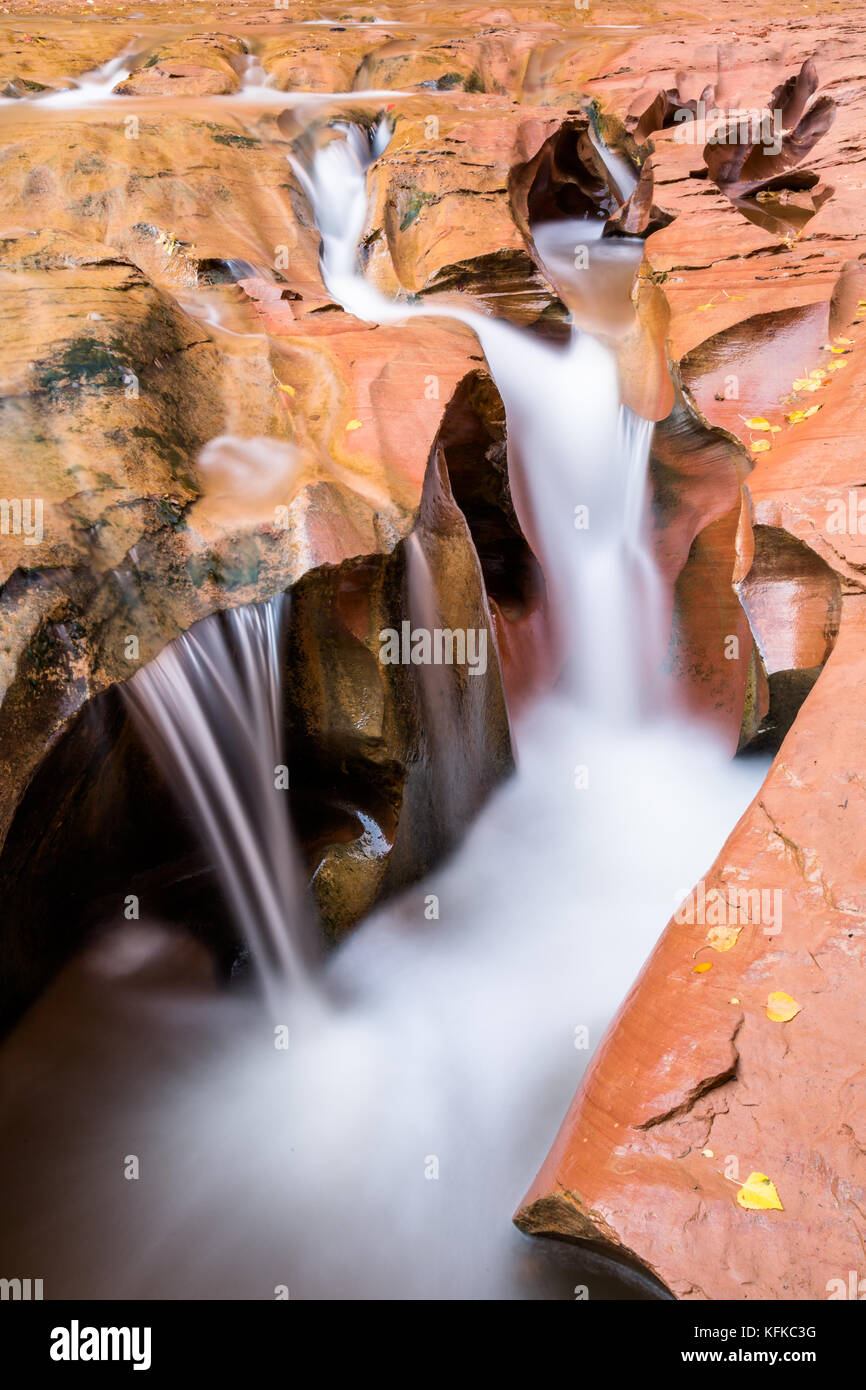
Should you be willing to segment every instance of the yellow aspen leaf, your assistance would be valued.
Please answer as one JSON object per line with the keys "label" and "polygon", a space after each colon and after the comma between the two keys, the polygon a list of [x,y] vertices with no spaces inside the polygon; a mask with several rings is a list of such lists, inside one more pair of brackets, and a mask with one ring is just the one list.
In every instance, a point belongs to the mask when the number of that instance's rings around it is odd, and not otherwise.
{"label": "yellow aspen leaf", "polygon": [[708,310],[716,306],[714,304],[711,300],[710,302],[697,306],[698,311],[703,311]]}
{"label": "yellow aspen leaf", "polygon": [[808,377],[795,379],[792,384],[792,389],[798,391],[806,389],[814,389]]}
{"label": "yellow aspen leaf", "polygon": [[805,412],[801,410],[796,410],[789,413],[786,417],[790,424],[795,424],[801,422],[805,417]]}
{"label": "yellow aspen leaf", "polygon": [[712,969],[712,962],[702,962],[693,967],[693,973],[704,973]]}
{"label": "yellow aspen leaf", "polygon": [[741,1207],[750,1210],[784,1210],[776,1189],[773,1183],[767,1175],[754,1171],[738,1191],[736,1200]]}
{"label": "yellow aspen leaf", "polygon": [[830,364],[828,370],[831,371],[837,371],[846,368],[848,364],[841,359]]}
{"label": "yellow aspen leaf", "polygon": [[759,440],[750,444],[751,453],[758,453],[766,451],[771,448],[770,442],[766,440]]}
{"label": "yellow aspen leaf", "polygon": [[826,377],[827,373],[825,369],[817,368],[808,373],[811,379],[822,380]]}
{"label": "yellow aspen leaf", "polygon": [[712,1158],[714,1155],[714,1151],[709,1148],[705,1148],[701,1151],[703,1157]]}
{"label": "yellow aspen leaf", "polygon": [[363,423],[361,420],[353,419],[346,424],[346,432],[354,431],[361,428]]}
{"label": "yellow aspen leaf", "polygon": [[272,367],[272,374],[274,382],[281,391],[291,396],[296,394],[295,390],[291,385],[281,382]]}
{"label": "yellow aspen leaf", "polygon": [[769,1020],[775,1022],[789,1022],[801,1011],[801,1006],[789,994],[779,991],[769,993],[766,1005],[766,1014]]}
{"label": "yellow aspen leaf", "polygon": [[738,926],[711,926],[707,934],[706,941],[707,945],[720,952],[725,952],[731,949],[736,943],[742,928]]}
{"label": "yellow aspen leaf", "polygon": [[769,431],[771,427],[768,421],[762,417],[755,417],[745,420],[747,427],[754,430],[763,431]]}
{"label": "yellow aspen leaf", "polygon": [[810,418],[823,408],[823,402],[809,407],[802,412],[804,418]]}
{"label": "yellow aspen leaf", "polygon": [[837,344],[841,344],[847,346],[853,346],[853,341],[849,338],[841,336],[837,336],[834,341]]}

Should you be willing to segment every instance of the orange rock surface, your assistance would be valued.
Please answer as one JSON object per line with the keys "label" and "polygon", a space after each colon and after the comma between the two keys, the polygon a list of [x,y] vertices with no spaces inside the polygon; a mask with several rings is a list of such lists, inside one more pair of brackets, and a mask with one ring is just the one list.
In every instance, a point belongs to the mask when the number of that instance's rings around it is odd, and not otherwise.
{"label": "orange rock surface", "polygon": [[[680,611],[698,630],[708,673],[721,673],[724,634],[753,632],[756,651],[740,640],[741,657],[755,664],[743,733],[751,736],[764,717],[786,736],[762,790],[683,909],[671,921],[592,1060],[558,1137],[515,1216],[522,1230],[602,1243],[642,1263],[682,1299],[826,1298],[862,1261],[866,1188],[866,1096],[857,1041],[863,1017],[866,810],[859,771],[864,730],[858,692],[866,661],[866,600],[858,506],[862,475],[859,419],[866,390],[862,312],[864,101],[858,40],[866,12],[854,5],[834,22],[805,6],[795,26],[749,8],[731,25],[703,18],[636,39],[611,73],[589,84],[607,109],[642,112],[662,89],[693,100],[712,84],[739,107],[763,104],[776,86],[813,58],[821,90],[835,101],[835,120],[803,162],[831,192],[808,219],[797,214],[798,194],[774,210],[790,221],[758,225],[703,173],[706,128],[691,143],[678,141],[674,129],[651,133],[657,202],[676,217],[646,242],[647,261],[671,308],[667,350],[694,411],[741,443],[746,462],[730,482],[730,511],[700,534],[678,583],[678,594],[717,533],[748,623],[730,613],[716,621],[716,598],[702,621],[701,578]],[[737,1199],[752,1173],[766,1174],[777,1190],[781,1209]],[[731,699],[731,683],[716,675],[723,705]],[[662,536],[662,556],[676,532]]]}

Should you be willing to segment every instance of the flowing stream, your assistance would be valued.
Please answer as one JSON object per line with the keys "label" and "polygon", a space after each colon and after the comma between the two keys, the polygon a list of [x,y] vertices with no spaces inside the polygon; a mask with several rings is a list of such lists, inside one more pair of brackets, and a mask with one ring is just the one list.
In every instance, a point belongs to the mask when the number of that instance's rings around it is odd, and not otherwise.
{"label": "flowing stream", "polygon": [[[543,1295],[546,1263],[564,1258],[517,1235],[509,1219],[546,1152],[593,1049],[677,903],[711,862],[755,791],[764,766],[732,763],[710,735],[667,709],[653,677],[665,653],[664,598],[647,543],[646,473],[652,427],[622,409],[613,355],[585,333],[560,348],[473,309],[390,302],[361,277],[356,257],[366,206],[366,168],[388,143],[383,124],[371,135],[348,125],[305,167],[295,164],[322,233],[322,270],[331,295],[363,320],[408,323],[418,313],[448,314],[474,327],[506,406],[514,504],[545,571],[560,635],[564,673],[556,690],[530,707],[517,730],[519,769],[488,803],[453,856],[421,883],[370,915],[317,972],[299,940],[303,909],[285,815],[271,787],[279,749],[279,615],[276,608],[203,623],[130,682],[130,698],[176,771],[267,984],[272,1019],[247,999],[212,1000],[184,1025],[196,1041],[168,1087],[158,1074],[129,1084],[108,1114],[91,1108],[88,1125],[139,1155],[147,1179],[134,1196],[96,1182],[84,1163],[69,1165],[65,1205],[45,1189],[54,1241],[71,1240],[82,1227],[98,1231],[86,1289],[107,1296],[273,1297],[278,1286],[295,1298],[505,1298]],[[288,1050],[274,1047],[273,1017],[291,1028]],[[425,610],[423,556],[413,568],[417,604]]]}

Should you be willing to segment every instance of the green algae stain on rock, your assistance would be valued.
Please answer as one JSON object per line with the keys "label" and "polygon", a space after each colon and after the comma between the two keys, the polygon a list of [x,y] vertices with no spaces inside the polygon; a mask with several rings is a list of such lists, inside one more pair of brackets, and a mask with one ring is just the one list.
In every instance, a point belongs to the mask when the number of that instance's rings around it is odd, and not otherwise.
{"label": "green algae stain on rock", "polygon": [[119,360],[115,351],[96,339],[85,337],[80,337],[69,342],[60,356],[54,361],[44,361],[37,365],[37,385],[40,390],[60,390],[70,386],[81,385],[96,387],[108,385],[121,385],[127,368],[125,363]]}

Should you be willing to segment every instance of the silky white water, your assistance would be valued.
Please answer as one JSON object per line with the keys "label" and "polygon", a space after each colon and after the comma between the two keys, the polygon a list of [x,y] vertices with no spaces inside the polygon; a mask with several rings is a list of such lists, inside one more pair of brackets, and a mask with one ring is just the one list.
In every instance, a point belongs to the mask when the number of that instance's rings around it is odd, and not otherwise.
{"label": "silky white water", "polygon": [[288,785],[288,770],[283,761],[281,671],[285,597],[204,620],[167,647],[128,682],[122,691],[184,804],[191,806],[214,861],[237,924],[253,952],[272,1013],[281,1013],[289,983],[302,999],[310,994],[304,985],[308,969],[307,907],[301,872],[290,831],[286,797],[277,792]]}
{"label": "silky white water", "polygon": [[[119,1150],[138,1153],[146,1183],[97,1185],[85,1164],[68,1164],[62,1202],[46,1177],[46,1215],[55,1243],[90,1230],[93,1253],[86,1285],[112,1296],[271,1297],[286,1288],[292,1298],[499,1298],[540,1296],[546,1263],[563,1257],[516,1234],[509,1219],[544,1156],[594,1047],[677,903],[711,862],[756,789],[763,767],[729,762],[708,733],[653,706],[651,672],[664,651],[661,593],[646,544],[645,477],[650,429],[621,410],[613,358],[586,335],[557,350],[502,322],[453,307],[446,312],[475,327],[506,406],[515,501],[525,530],[543,565],[559,621],[564,668],[558,690],[535,703],[519,725],[519,771],[492,798],[448,863],[360,924],[317,976],[284,966],[287,989],[270,1006],[291,1035],[288,1049],[275,1045],[274,1018],[248,999],[216,1000],[166,1007],[167,1050],[177,1052],[172,1077],[135,1074],[107,1114],[90,1101],[86,1123]],[[423,309],[387,302],[357,272],[356,246],[363,222],[365,165],[379,147],[352,130],[323,149],[304,178],[322,234],[324,274],[332,294],[362,318],[408,322]],[[181,758],[194,758],[204,817],[227,788],[218,764],[225,705],[221,664],[212,718],[201,721],[208,690],[176,667],[141,682],[162,712],[160,735]],[[273,666],[261,663],[252,708],[267,709]],[[267,876],[279,851],[266,825],[260,870]],[[270,758],[276,732],[261,712],[257,735]],[[244,854],[211,836],[215,856]],[[309,1014],[298,1000],[339,999]],[[254,915],[270,922],[270,903],[260,897]],[[461,757],[461,729],[452,729],[453,758]],[[588,530],[574,525],[579,507],[589,510]]]}
{"label": "silky white water", "polygon": [[[357,317],[381,323],[434,314],[465,321],[477,333],[506,409],[512,494],[519,520],[543,567],[556,621],[568,685],[585,707],[611,714],[632,714],[647,703],[646,688],[662,661],[666,637],[658,623],[664,600],[646,542],[645,490],[652,426],[621,406],[616,364],[611,351],[586,333],[574,332],[567,348],[556,347],[512,325],[469,308],[419,305],[390,301],[358,273],[357,248],[366,215],[366,168],[386,149],[390,131],[384,119],[367,132],[356,126],[336,126],[344,138],[331,140],[318,151],[309,170],[295,157],[291,163],[311,202],[322,238],[321,273],[332,296]],[[626,196],[635,182],[619,159],[614,165]],[[584,240],[599,236],[601,223],[587,223]],[[613,242],[613,254],[621,254],[622,243]]]}

